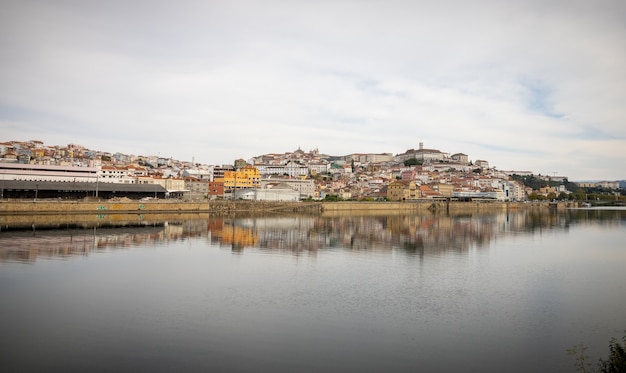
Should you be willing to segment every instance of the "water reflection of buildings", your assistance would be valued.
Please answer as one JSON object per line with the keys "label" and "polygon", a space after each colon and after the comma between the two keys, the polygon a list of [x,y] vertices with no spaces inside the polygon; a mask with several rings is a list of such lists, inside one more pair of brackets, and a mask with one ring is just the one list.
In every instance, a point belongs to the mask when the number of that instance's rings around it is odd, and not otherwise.
{"label": "water reflection of buildings", "polygon": [[159,245],[173,241],[191,238],[204,239],[212,244],[229,247],[235,252],[241,252],[248,248],[255,248],[261,251],[298,255],[302,253],[314,254],[321,250],[380,251],[399,251],[417,255],[438,254],[448,252],[466,252],[470,250],[488,248],[499,236],[540,233],[545,230],[566,231],[573,224],[583,224],[624,225],[626,221],[626,210],[606,211],[581,210],[559,211],[523,211],[490,215],[474,214],[450,216],[429,214],[421,215],[355,216],[328,217],[303,215],[286,217],[214,218],[181,217],[179,221],[173,222],[106,228],[5,231],[0,232],[0,262],[7,261],[32,262],[39,258],[66,257],[88,255],[93,252],[126,249],[150,244]]}
{"label": "water reflection of buildings", "polygon": [[0,235],[0,262],[33,262],[41,258],[67,258],[75,256],[86,256],[95,252],[103,252],[109,250],[122,250],[152,244],[157,245],[172,241],[207,235],[206,221],[189,220],[180,222],[165,222],[142,225],[117,227],[108,226],[104,228],[92,227],[88,229],[53,229],[4,231]]}
{"label": "water reflection of buildings", "polygon": [[212,238],[226,244],[233,244],[233,248],[241,249],[254,246],[266,251],[299,253],[304,252],[312,253],[325,249],[344,249],[356,251],[385,251],[401,249],[417,252],[451,250],[462,251],[467,250],[474,244],[485,247],[496,234],[498,218],[504,221],[505,217],[490,217],[485,216],[475,217],[456,217],[429,215],[395,216],[362,217],[348,216],[328,218],[317,217],[277,218],[238,220],[229,224],[237,224],[233,227],[228,225],[229,229],[234,229],[239,234],[232,234],[233,240],[229,239],[231,232],[223,228],[220,233],[213,232]]}
{"label": "water reflection of buildings", "polygon": [[238,225],[234,219],[225,221],[221,219],[218,220],[209,221],[208,228],[211,233],[211,242],[223,245],[231,246],[233,250],[237,251],[247,247],[257,246],[258,240],[258,236],[254,230],[249,227]]}
{"label": "water reflection of buildings", "polygon": [[[314,217],[266,218],[235,219],[224,223],[228,228],[223,227],[213,233],[213,239],[227,245],[231,245],[234,250],[240,251],[248,247],[254,247],[263,251],[286,252],[296,255],[303,252],[313,253],[325,249],[340,249],[358,251],[382,251],[403,250],[409,253],[419,254],[440,253],[448,251],[465,252],[474,249],[488,248],[499,237],[508,235],[527,234],[544,230],[567,230],[571,224],[597,223],[598,215],[589,216],[584,212],[577,210],[570,210],[565,212],[528,210],[497,214],[473,214],[449,216],[428,214],[422,215]],[[623,221],[626,210],[616,215],[609,212],[602,212],[599,216],[610,215],[609,221]]]}
{"label": "water reflection of buildings", "polygon": [[450,250],[461,251],[468,250],[474,242],[480,245],[494,238],[496,229],[493,218],[487,216],[475,217],[456,217],[433,215],[397,216],[385,217],[369,217],[356,220],[342,217],[320,222],[314,234],[323,239],[329,246],[341,247],[352,250],[403,250],[422,253],[433,251],[441,251]]}

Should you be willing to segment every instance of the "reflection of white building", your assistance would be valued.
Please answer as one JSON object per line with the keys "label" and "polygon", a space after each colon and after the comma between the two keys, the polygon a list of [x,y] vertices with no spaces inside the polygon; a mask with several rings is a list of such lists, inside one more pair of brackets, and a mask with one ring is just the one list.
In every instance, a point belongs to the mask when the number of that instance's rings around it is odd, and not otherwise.
{"label": "reflection of white building", "polygon": [[21,164],[15,163],[0,163],[0,177],[4,180],[40,181],[75,182],[98,182],[98,169],[94,167],[79,167],[69,166],[47,165]]}

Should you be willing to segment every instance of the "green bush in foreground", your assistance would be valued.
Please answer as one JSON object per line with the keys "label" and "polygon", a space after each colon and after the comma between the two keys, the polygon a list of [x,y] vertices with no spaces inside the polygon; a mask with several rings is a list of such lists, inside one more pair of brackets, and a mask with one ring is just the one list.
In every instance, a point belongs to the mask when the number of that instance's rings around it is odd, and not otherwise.
{"label": "green bush in foreground", "polygon": [[[597,364],[597,371],[603,373],[626,373],[626,333],[622,338],[622,344],[614,338],[612,338],[609,344],[609,357],[605,360],[600,358]],[[587,360],[585,353],[587,347],[581,344],[580,345],[574,346],[567,350],[568,355],[574,356],[576,369],[578,372],[589,373],[594,371],[591,365]]]}

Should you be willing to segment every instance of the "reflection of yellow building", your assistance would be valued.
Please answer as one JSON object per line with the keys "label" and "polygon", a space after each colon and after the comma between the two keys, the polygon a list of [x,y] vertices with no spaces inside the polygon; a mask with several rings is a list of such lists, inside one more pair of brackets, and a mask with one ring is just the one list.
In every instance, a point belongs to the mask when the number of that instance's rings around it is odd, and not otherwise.
{"label": "reflection of yellow building", "polygon": [[226,225],[222,228],[221,243],[224,244],[231,244],[234,246],[242,248],[247,247],[252,247],[257,245],[259,240],[258,235],[252,229]]}
{"label": "reflection of yellow building", "polygon": [[261,176],[257,168],[253,166],[248,165],[236,171],[224,171],[224,189],[230,191],[237,189],[260,188],[260,184]]}
{"label": "reflection of yellow building", "polygon": [[215,239],[221,245],[230,245],[234,248],[242,249],[246,247],[253,247],[258,245],[259,240],[259,236],[257,231],[247,227],[238,226],[226,223],[223,220],[219,219],[210,221],[207,227],[212,236],[212,240]]}

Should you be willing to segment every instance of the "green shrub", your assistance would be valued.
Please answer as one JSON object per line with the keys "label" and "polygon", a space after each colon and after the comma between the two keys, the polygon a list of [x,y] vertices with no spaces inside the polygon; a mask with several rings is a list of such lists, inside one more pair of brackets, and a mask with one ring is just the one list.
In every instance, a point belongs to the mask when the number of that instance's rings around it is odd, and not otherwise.
{"label": "green shrub", "polygon": [[615,373],[626,372],[626,335],[622,337],[622,345],[614,338],[612,338],[609,344],[609,356],[607,360],[600,359],[598,363],[598,367],[600,372],[605,373]]}
{"label": "green shrub", "polygon": [[[621,343],[613,337],[609,343],[609,357],[605,360],[600,358],[597,364],[598,373],[626,373],[626,331],[625,334],[622,338],[622,343]],[[575,366],[577,372],[590,373],[594,371],[589,363],[585,354],[587,347],[581,344],[579,344],[567,350],[568,355],[575,357]]]}

